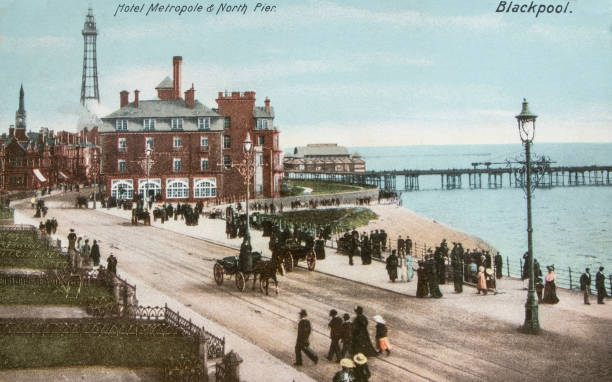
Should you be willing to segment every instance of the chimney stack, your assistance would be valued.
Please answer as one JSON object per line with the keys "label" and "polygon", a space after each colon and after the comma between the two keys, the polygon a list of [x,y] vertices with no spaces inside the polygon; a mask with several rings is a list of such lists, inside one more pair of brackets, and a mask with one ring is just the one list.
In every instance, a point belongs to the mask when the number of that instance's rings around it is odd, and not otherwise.
{"label": "chimney stack", "polygon": [[129,101],[129,92],[124,90],[120,92],[120,108],[123,108],[128,105]]}
{"label": "chimney stack", "polygon": [[265,109],[269,114],[270,110],[270,99],[266,97],[265,102],[264,100],[265,105]]}
{"label": "chimney stack", "polygon": [[195,106],[195,91],[193,83],[192,82],[192,87],[186,91],[185,92],[185,103],[188,108],[194,108]]}
{"label": "chimney stack", "polygon": [[9,130],[9,137],[14,137],[15,128],[14,125],[10,125]]}
{"label": "chimney stack", "polygon": [[173,87],[174,99],[180,99],[181,91],[181,72],[182,56],[173,56]]}
{"label": "chimney stack", "polygon": [[139,107],[139,90],[134,90],[134,107],[137,108]]}

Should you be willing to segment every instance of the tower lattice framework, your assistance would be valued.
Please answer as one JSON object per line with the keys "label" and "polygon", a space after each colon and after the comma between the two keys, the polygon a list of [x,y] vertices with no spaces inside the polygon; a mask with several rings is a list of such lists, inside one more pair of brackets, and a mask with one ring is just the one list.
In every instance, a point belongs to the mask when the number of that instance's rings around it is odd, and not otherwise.
{"label": "tower lattice framework", "polygon": [[89,8],[82,32],[84,39],[83,70],[82,75],[81,100],[81,104],[85,104],[86,100],[93,100],[100,101],[98,85],[97,60],[96,55],[96,42],[97,32],[96,25],[92,10],[93,9]]}

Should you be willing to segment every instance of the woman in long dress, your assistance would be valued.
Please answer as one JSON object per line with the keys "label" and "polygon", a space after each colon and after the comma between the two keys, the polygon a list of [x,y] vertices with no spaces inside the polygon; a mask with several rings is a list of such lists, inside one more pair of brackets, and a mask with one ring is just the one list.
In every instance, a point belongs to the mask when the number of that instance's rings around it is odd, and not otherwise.
{"label": "woman in long dress", "polygon": [[556,294],[556,285],[555,283],[556,279],[556,275],[554,271],[554,266],[547,266],[548,272],[545,278],[545,282],[544,295],[542,302],[546,304],[555,304],[559,302],[559,300]]}
{"label": "woman in long dress", "polygon": [[427,297],[429,293],[427,276],[425,270],[423,261],[419,260],[418,264],[420,268],[416,269],[417,275],[417,286],[416,297],[421,298]]}
{"label": "woman in long dress", "polygon": [[484,266],[479,266],[479,271],[477,275],[477,287],[478,291],[477,293],[478,295],[482,291],[485,296],[487,293],[487,288],[485,270]]}
{"label": "woman in long dress", "polygon": [[368,325],[368,320],[363,313],[363,309],[361,306],[357,306],[355,309],[356,316],[353,321],[353,331],[352,346],[353,354],[362,353],[368,357],[377,356],[377,352],[371,342],[367,327]]}

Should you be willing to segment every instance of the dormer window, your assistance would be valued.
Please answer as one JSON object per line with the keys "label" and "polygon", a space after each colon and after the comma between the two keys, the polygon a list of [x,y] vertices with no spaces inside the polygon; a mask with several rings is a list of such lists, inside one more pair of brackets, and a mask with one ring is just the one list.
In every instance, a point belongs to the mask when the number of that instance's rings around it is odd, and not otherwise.
{"label": "dormer window", "polygon": [[198,129],[201,130],[209,130],[210,128],[210,118],[208,117],[201,117],[203,118],[198,118]]}
{"label": "dormer window", "polygon": [[155,120],[153,119],[144,119],[143,122],[143,129],[146,131],[153,131],[155,128]]}
{"label": "dormer window", "polygon": [[183,119],[181,118],[175,118],[171,119],[171,129],[174,130],[182,130],[183,128]]}
{"label": "dormer window", "polygon": [[117,120],[116,121],[116,130],[119,131],[127,131],[127,127],[128,125],[127,120],[123,119],[119,119]]}
{"label": "dormer window", "polygon": [[257,119],[256,129],[259,130],[265,130],[269,129],[270,121],[267,119]]}

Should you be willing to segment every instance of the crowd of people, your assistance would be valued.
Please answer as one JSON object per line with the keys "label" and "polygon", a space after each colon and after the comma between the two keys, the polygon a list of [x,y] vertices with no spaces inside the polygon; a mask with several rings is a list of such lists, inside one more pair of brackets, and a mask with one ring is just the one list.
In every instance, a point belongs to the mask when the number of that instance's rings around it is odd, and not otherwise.
{"label": "crowd of people", "polygon": [[[73,269],[91,269],[100,265],[100,260],[101,256],[99,246],[96,239],[90,246],[89,238],[85,238],[78,236],[72,227],[67,237],[68,241],[68,255],[70,256]],[[115,271],[116,269],[116,259],[115,261]]]}
{"label": "crowd of people", "polygon": [[[363,307],[357,305],[354,310],[355,316],[352,321],[349,313],[345,313],[340,317],[337,310],[333,309],[329,312],[330,320],[328,324],[331,343],[326,357],[328,361],[339,363],[342,369],[335,374],[333,380],[341,382],[347,381],[368,382],[371,375],[367,362],[368,357],[376,357],[384,352],[387,356],[391,354],[391,347],[388,335],[388,329],[385,321],[380,315],[376,315],[372,318],[376,324],[375,331],[375,346],[371,341],[368,329],[368,319],[364,313]],[[295,366],[303,366],[302,352],[316,365],[320,359],[311,348],[309,339],[312,329],[306,310],[302,309],[299,313],[299,319],[295,349]]]}

